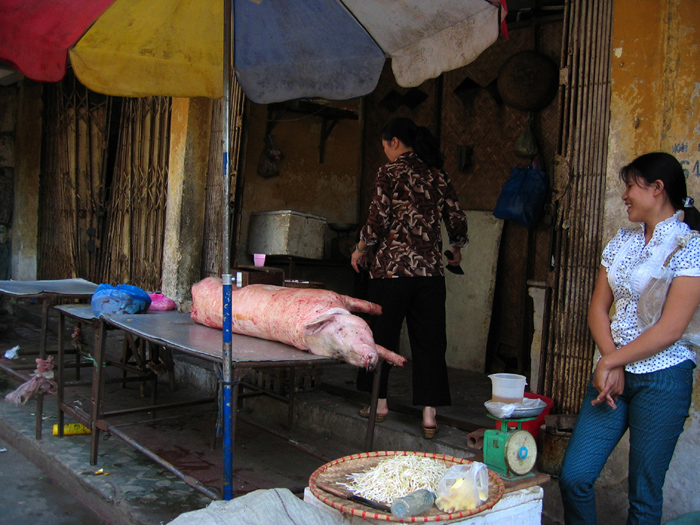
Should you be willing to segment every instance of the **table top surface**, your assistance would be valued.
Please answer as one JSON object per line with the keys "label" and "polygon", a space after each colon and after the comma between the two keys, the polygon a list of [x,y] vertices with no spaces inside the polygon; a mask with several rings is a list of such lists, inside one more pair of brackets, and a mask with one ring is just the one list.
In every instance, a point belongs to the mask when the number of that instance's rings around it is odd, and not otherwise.
{"label": "table top surface", "polygon": [[[194,322],[189,313],[180,313],[172,311],[131,315],[132,314],[104,314],[99,318],[108,324],[161,345],[215,361],[221,361],[223,353],[223,334],[222,330],[205,326]],[[231,362],[253,366],[285,366],[339,363],[336,359],[314,355],[282,343],[232,333]]]}
{"label": "table top surface", "polygon": [[90,305],[82,304],[64,304],[62,305],[55,305],[53,308],[70,317],[85,321],[96,322],[99,320],[95,315]]}
{"label": "table top surface", "polygon": [[[100,319],[95,315],[91,306],[86,304],[64,304],[53,306],[54,309],[59,311],[63,314],[79,320],[91,322],[96,322]],[[147,314],[156,314],[161,315],[177,313],[175,310],[168,311],[154,310],[149,310]]]}
{"label": "table top surface", "polygon": [[23,296],[61,295],[74,297],[91,296],[99,285],[83,279],[78,278],[76,279],[42,280],[28,281],[20,281],[6,280],[0,281],[0,293],[10,295]]}

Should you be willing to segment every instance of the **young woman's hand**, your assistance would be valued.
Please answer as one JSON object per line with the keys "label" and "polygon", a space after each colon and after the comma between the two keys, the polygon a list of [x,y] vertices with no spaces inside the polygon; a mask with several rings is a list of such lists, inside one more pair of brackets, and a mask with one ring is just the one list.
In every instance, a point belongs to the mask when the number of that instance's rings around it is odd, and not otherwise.
{"label": "young woman's hand", "polygon": [[594,406],[604,402],[613,409],[617,409],[616,400],[620,396],[624,390],[624,367],[620,367],[610,368],[603,357],[598,363],[595,370],[593,380],[593,385],[599,392],[599,396],[591,402]]}
{"label": "young woman's hand", "polygon": [[358,273],[360,272],[360,268],[365,266],[366,262],[366,254],[359,251],[356,246],[356,248],[351,255],[351,264],[354,270]]}

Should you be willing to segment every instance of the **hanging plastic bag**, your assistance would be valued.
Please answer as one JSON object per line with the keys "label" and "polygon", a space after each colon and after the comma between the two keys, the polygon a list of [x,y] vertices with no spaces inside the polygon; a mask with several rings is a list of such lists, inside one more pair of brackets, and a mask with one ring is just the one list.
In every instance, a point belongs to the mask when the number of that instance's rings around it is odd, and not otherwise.
{"label": "hanging plastic bag", "polygon": [[103,313],[114,314],[137,314],[146,312],[151,304],[151,299],[145,291],[138,287],[132,285],[124,284],[114,286],[107,284],[100,284],[92,295],[91,302],[91,306],[94,314],[98,317]]}
{"label": "hanging plastic bag", "polygon": [[488,468],[482,463],[474,462],[470,464],[457,465],[450,468],[438,483],[437,498],[435,503],[439,510],[448,513],[458,512],[476,509],[489,499],[489,483]]}
{"label": "hanging plastic bag", "polygon": [[14,391],[5,396],[6,401],[19,405],[23,405],[38,393],[49,394],[56,394],[58,389],[56,381],[54,379],[54,371],[53,356],[48,356],[46,360],[39,358],[35,359],[37,367],[31,378],[20,386]]}
{"label": "hanging plastic bag", "polygon": [[528,158],[532,159],[538,154],[538,148],[536,139],[530,123],[529,121],[524,130],[516,140],[514,148],[514,154],[519,157]]}
{"label": "hanging plastic bag", "polygon": [[511,167],[509,179],[504,183],[493,214],[497,218],[505,220],[514,220],[531,229],[536,227],[544,207],[548,186],[548,177],[544,171],[528,167]]}

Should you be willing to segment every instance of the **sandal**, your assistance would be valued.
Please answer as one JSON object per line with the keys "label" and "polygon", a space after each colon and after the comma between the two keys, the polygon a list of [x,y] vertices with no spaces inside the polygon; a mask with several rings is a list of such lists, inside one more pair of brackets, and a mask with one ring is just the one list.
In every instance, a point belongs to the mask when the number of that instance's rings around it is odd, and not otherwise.
{"label": "sandal", "polygon": [[427,427],[423,424],[423,430],[425,439],[433,439],[438,431],[439,427],[437,425],[433,427]]}
{"label": "sandal", "polygon": [[[369,418],[370,416],[370,407],[368,406],[363,407],[358,413],[361,417],[365,418]],[[387,414],[381,414],[377,413],[375,418],[375,422],[379,423],[383,421],[385,419],[386,415]]]}

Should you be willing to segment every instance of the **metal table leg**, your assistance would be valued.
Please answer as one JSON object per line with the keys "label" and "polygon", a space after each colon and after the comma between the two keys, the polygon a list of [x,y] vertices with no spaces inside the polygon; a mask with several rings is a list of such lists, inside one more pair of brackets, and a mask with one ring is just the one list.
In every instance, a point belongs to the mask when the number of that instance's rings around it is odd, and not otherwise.
{"label": "metal table leg", "polygon": [[290,366],[289,373],[289,384],[288,403],[287,426],[290,431],[292,430],[294,419],[294,414],[295,392],[296,381],[295,368]]}
{"label": "metal table leg", "polygon": [[58,436],[63,438],[64,420],[63,404],[64,400],[64,367],[65,363],[64,340],[64,325],[65,319],[62,312],[58,311],[58,351],[57,355],[58,359],[57,368],[57,414]]}
{"label": "metal table leg", "polygon": [[[42,303],[42,320],[41,329],[40,352],[40,357],[42,360],[46,359],[46,351],[48,331],[48,319],[49,309],[52,303],[52,299],[48,297],[44,297]],[[42,438],[43,416],[43,409],[44,395],[40,390],[37,394],[36,403],[36,413],[35,436],[38,441]]]}
{"label": "metal table leg", "polygon": [[368,452],[372,451],[373,447],[373,440],[376,417],[378,396],[381,372],[383,364],[383,359],[380,357],[376,368],[374,372],[373,383],[370,406],[370,412],[365,443],[365,451]]}
{"label": "metal table leg", "polygon": [[91,441],[90,464],[94,466],[97,462],[99,439],[99,433],[98,422],[101,418],[103,413],[104,377],[104,359],[106,339],[106,328],[105,323],[100,322],[97,329],[99,334],[98,339],[99,343],[95,347],[95,351],[93,367],[93,377],[91,399]]}

